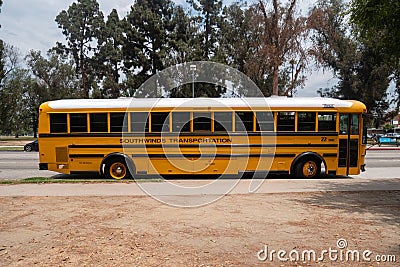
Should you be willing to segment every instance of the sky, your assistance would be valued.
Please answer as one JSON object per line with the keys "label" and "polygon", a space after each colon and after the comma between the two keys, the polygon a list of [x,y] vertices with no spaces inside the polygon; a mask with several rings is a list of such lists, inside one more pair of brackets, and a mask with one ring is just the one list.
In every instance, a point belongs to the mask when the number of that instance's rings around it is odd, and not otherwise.
{"label": "sky", "polygon": [[[58,42],[62,42],[66,39],[62,34],[55,21],[56,16],[63,10],[67,10],[74,0],[4,0],[0,16],[0,38],[5,42],[18,48],[21,54],[25,55],[31,50],[40,50],[44,54]],[[299,89],[296,96],[318,96],[316,92],[319,88],[331,87],[337,82],[330,71],[313,71],[308,78],[304,89]],[[115,8],[118,11],[120,18],[124,17],[128,12],[134,0],[97,0],[105,17]],[[307,11],[310,6],[312,6],[315,0],[300,0],[301,4],[301,9]],[[186,0],[173,0],[178,4],[184,4]],[[224,0],[225,4],[234,1],[228,0]]]}

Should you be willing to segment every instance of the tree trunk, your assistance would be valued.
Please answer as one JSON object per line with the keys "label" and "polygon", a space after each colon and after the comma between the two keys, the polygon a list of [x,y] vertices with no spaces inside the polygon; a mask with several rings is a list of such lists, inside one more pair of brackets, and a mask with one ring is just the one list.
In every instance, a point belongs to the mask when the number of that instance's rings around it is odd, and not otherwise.
{"label": "tree trunk", "polygon": [[277,97],[279,94],[278,85],[279,79],[278,81],[279,75],[279,64],[278,60],[274,60],[273,75],[272,93],[272,95],[276,95]]}

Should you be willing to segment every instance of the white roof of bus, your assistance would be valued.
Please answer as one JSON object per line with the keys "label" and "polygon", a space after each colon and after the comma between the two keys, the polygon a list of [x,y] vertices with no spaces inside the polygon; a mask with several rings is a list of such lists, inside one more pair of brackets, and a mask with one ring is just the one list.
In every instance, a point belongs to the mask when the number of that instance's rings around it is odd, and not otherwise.
{"label": "white roof of bus", "polygon": [[263,107],[268,106],[272,108],[275,107],[288,107],[292,108],[297,107],[313,108],[332,107],[350,108],[354,103],[350,101],[341,100],[330,98],[323,98],[319,97],[311,98],[306,98],[296,97],[292,98],[282,97],[271,97],[267,98],[257,97],[253,98],[130,98],[108,99],[73,99],[57,100],[48,102],[49,107],[54,110],[61,109],[106,109],[129,108],[171,108],[178,107],[187,108],[214,107],[230,107],[234,108],[249,107]]}

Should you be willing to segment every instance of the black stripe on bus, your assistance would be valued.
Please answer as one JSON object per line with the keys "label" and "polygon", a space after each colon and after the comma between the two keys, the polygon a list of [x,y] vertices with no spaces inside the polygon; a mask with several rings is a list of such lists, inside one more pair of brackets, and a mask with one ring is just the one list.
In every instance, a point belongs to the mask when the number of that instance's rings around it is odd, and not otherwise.
{"label": "black stripe on bus", "polygon": [[323,157],[337,157],[337,153],[325,153],[324,152]]}
{"label": "black stripe on bus", "polygon": [[224,132],[218,133],[219,132],[199,133],[191,132],[186,133],[182,133],[182,137],[179,133],[172,133],[166,132],[168,133],[68,133],[57,133],[43,134],[39,134],[39,138],[46,138],[69,137],[127,137],[178,137],[182,138],[186,137],[197,136],[227,137],[234,136],[338,136],[338,132],[227,132],[229,133]]}
{"label": "black stripe on bus", "polygon": [[337,144],[275,144],[277,145],[271,144],[213,144],[205,144],[199,143],[201,144],[144,144],[132,145],[128,144],[122,145],[69,145],[68,148],[116,148],[120,149],[125,148],[163,148],[161,147],[169,148],[174,147],[178,148],[185,147],[192,148],[203,147],[201,148],[210,147],[223,147],[228,148],[251,147],[270,147],[268,148],[275,147],[304,147],[308,148],[317,147],[337,147]]}
{"label": "black stripe on bus", "polygon": [[209,158],[224,158],[245,157],[258,157],[256,158],[265,157],[288,157],[290,158],[295,157],[295,154],[133,154],[132,156],[133,158],[138,157],[159,158],[191,158],[189,157],[198,158],[202,157]]}
{"label": "black stripe on bus", "polygon": [[103,158],[104,156],[104,154],[70,154],[69,157],[72,158]]}

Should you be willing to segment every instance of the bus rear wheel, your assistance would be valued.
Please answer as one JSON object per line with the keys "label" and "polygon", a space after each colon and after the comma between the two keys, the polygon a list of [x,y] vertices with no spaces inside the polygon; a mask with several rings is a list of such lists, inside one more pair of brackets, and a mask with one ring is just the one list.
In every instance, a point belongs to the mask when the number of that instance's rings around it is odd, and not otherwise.
{"label": "bus rear wheel", "polygon": [[320,161],[313,158],[308,158],[301,160],[296,166],[296,171],[295,173],[296,177],[301,178],[315,178],[319,176],[321,172],[321,163]]}
{"label": "bus rear wheel", "polygon": [[117,157],[107,160],[107,161],[104,166],[104,172],[105,178],[110,179],[118,179],[116,180],[124,179],[130,177],[129,169],[128,168],[125,159],[121,157]]}

